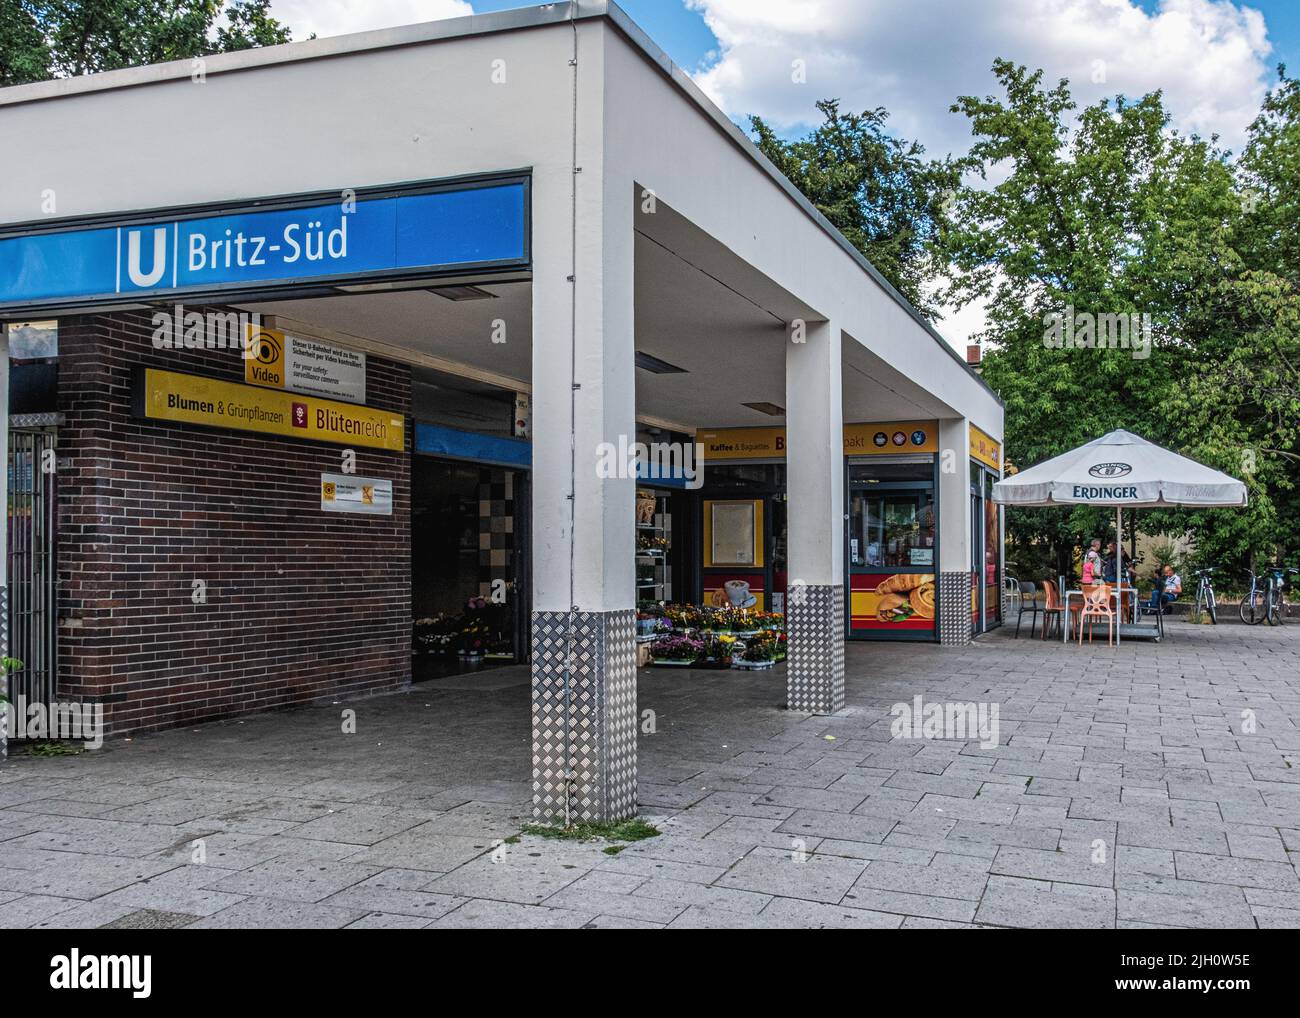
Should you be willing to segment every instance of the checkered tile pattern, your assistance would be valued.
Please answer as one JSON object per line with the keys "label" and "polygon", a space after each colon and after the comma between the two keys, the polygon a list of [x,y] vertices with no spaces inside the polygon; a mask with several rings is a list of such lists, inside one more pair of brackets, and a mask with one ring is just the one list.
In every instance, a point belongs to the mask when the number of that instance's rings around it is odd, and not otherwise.
{"label": "checkered tile pattern", "polygon": [[819,714],[829,714],[842,709],[845,703],[845,617],[844,588],[839,585],[806,585],[791,593],[786,606],[787,640],[787,702],[789,710]]}
{"label": "checkered tile pattern", "polygon": [[972,626],[971,616],[972,606],[972,575],[969,571],[940,573],[939,588],[938,623],[940,642],[945,645],[966,645],[970,643]]}
{"label": "checkered tile pattern", "polygon": [[[637,715],[634,610],[609,612],[533,612],[532,635],[533,818],[541,822],[564,823],[567,794],[571,822],[610,822],[635,815],[637,802]],[[565,676],[571,648],[570,682],[566,701]]]}
{"label": "checkered tile pattern", "polygon": [[497,580],[511,581],[513,577],[514,527],[515,507],[514,472],[496,468],[481,468],[479,479],[479,595],[489,598],[493,591],[493,582]]}

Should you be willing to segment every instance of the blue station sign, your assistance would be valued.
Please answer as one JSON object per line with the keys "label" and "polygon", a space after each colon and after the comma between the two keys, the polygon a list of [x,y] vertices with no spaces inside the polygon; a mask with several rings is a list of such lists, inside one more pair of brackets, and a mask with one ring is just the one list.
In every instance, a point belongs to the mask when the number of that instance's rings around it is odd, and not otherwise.
{"label": "blue station sign", "polygon": [[525,269],[529,264],[529,179],[520,176],[394,188],[271,200],[241,207],[182,214],[155,212],[111,222],[0,234],[0,310],[154,300],[172,295],[215,295],[237,290],[320,289],[332,282],[363,282],[490,270]]}

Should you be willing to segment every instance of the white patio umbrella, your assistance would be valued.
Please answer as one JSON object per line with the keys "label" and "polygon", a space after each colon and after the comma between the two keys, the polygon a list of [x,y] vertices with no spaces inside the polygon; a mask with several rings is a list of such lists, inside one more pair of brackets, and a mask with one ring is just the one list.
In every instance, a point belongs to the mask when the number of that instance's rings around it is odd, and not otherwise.
{"label": "white patio umbrella", "polygon": [[1121,428],[1077,448],[997,482],[992,488],[995,503],[1025,506],[1070,505],[1116,506],[1116,578],[1121,582],[1122,508],[1147,508],[1165,505],[1216,507],[1241,507],[1247,504],[1247,490],[1243,482],[1148,441]]}

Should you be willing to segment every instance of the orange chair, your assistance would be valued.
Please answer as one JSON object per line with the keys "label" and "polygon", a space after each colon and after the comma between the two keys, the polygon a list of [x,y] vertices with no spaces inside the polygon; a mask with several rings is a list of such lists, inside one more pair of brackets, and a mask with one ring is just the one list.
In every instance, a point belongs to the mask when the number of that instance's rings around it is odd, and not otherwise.
{"label": "orange chair", "polygon": [[1042,584],[1046,597],[1045,605],[1042,610],[1044,617],[1042,631],[1042,638],[1046,639],[1053,627],[1058,634],[1064,618],[1064,610],[1061,604],[1058,587],[1055,581],[1048,579]]}
{"label": "orange chair", "polygon": [[[1111,588],[1106,584],[1100,584],[1085,594],[1083,606],[1079,619],[1079,642],[1081,646],[1084,626],[1090,620],[1094,621],[1101,618],[1106,618],[1108,626],[1108,644],[1114,644],[1115,611],[1110,606]],[[1093,631],[1089,627],[1089,642],[1092,642]]]}

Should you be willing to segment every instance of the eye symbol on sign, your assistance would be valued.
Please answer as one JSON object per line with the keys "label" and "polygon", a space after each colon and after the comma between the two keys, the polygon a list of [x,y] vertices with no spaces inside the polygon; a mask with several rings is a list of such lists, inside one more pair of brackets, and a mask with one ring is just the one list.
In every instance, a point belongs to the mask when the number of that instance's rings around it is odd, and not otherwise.
{"label": "eye symbol on sign", "polygon": [[272,365],[280,361],[282,350],[279,342],[273,335],[263,332],[257,335],[254,341],[254,356],[257,361],[265,365]]}

